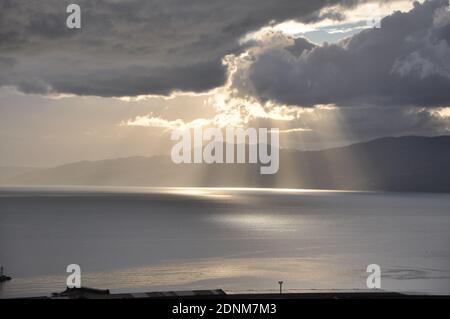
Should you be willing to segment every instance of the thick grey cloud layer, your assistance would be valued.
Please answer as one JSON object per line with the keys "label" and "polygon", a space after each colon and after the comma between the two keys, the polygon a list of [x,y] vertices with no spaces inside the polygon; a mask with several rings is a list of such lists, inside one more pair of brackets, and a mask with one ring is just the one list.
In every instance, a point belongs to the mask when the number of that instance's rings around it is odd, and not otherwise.
{"label": "thick grey cloud layer", "polygon": [[264,100],[274,100],[281,103],[306,106],[320,104],[393,106],[404,105],[425,107],[430,106],[450,106],[450,14],[448,10],[448,0],[431,0],[422,4],[416,3],[414,9],[406,13],[397,12],[383,19],[381,29],[365,30],[349,39],[335,45],[318,46],[308,50],[302,43],[301,48],[306,50],[300,52],[289,48],[270,48],[257,55],[248,72],[248,77],[255,91],[255,95]]}
{"label": "thick grey cloud layer", "polygon": [[172,90],[202,91],[216,87],[224,83],[226,70],[221,61],[224,55],[242,50],[237,40],[247,33],[258,29],[272,22],[293,19],[312,21],[323,18],[318,12],[321,8],[338,3],[353,5],[360,0],[273,0],[269,1],[251,0],[230,1],[214,0],[203,1],[163,0],[99,0],[93,1],[83,0],[75,1],[82,7],[82,30],[68,30],[65,25],[67,5],[73,1],[50,0],[40,1],[18,0],[0,0],[0,86],[12,85],[27,93],[72,93],[82,95],[117,96],[148,94],[169,94]]}

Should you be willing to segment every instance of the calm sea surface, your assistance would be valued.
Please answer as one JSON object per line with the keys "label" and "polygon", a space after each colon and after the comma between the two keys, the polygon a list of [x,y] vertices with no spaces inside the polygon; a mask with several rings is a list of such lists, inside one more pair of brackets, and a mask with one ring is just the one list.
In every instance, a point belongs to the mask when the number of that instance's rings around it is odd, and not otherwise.
{"label": "calm sea surface", "polygon": [[114,292],[141,291],[211,289],[222,288],[230,293],[278,291],[278,280],[283,280],[285,291],[366,289],[366,265],[379,264],[382,272],[381,289],[414,293],[450,294],[450,194],[428,194],[252,189],[183,188],[0,188],[0,263],[14,280],[0,285],[0,297],[37,296],[65,290],[67,264],[81,265],[83,286],[110,289]]}

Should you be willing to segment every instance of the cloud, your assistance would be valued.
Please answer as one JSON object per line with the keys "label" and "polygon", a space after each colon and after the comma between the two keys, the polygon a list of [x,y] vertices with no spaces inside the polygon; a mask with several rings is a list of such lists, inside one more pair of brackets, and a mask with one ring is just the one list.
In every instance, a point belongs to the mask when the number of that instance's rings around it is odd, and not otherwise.
{"label": "cloud", "polygon": [[168,131],[171,131],[177,129],[188,129],[210,125],[213,123],[210,119],[196,119],[192,121],[186,122],[182,119],[170,120],[164,119],[158,116],[154,116],[151,114],[144,116],[137,116],[133,119],[130,119],[126,121],[121,121],[120,126],[150,127],[157,128],[162,128]]}
{"label": "cloud", "polygon": [[[306,45],[304,40],[286,38],[285,42],[278,41],[279,45],[252,47],[245,54],[229,56],[229,63],[237,67],[233,80],[235,90],[257,97],[263,101],[272,101],[283,104],[303,106],[313,106],[319,104],[334,104],[340,106],[359,106],[363,105],[384,106],[396,106],[437,107],[450,105],[450,14],[447,0],[432,0],[421,4],[416,2],[410,12],[396,12],[382,19],[381,28],[365,30],[339,43],[320,46],[310,44]],[[265,37],[272,38],[274,34],[269,34]]]}
{"label": "cloud", "polygon": [[189,129],[199,127],[216,127],[220,128],[233,127],[241,127],[248,126],[256,121],[272,121],[285,122],[295,120],[299,111],[298,109],[285,106],[275,105],[269,102],[265,104],[261,104],[255,99],[243,99],[233,96],[225,87],[217,92],[209,98],[208,104],[215,110],[215,114],[208,118],[198,118],[188,121],[179,118],[175,120],[169,120],[159,116],[155,116],[151,113],[147,115],[143,115],[121,122],[119,126],[146,127],[161,128],[169,131],[176,129]]}
{"label": "cloud", "polygon": [[[248,35],[241,42],[249,47],[242,53],[228,55],[223,59],[229,74],[225,85],[212,94],[209,101],[216,111],[216,116],[195,123],[187,121],[168,121],[151,115],[129,120],[126,125],[170,128],[197,125],[222,127],[229,126],[249,126],[278,127],[287,135],[302,135],[301,141],[314,141],[325,137],[332,140],[338,136],[342,140],[364,140],[382,136],[415,134],[420,135],[448,134],[450,126],[449,119],[439,106],[450,106],[450,96],[447,89],[443,89],[447,82],[449,72],[445,66],[448,60],[446,33],[448,12],[445,1],[435,1],[417,5],[408,13],[397,12],[383,20],[383,29],[367,30],[336,45],[316,45],[303,38],[294,38],[269,26]],[[387,91],[383,92],[386,84],[392,85]],[[396,33],[386,38],[385,32]]]}
{"label": "cloud", "polygon": [[262,1],[258,0],[224,1],[220,0],[198,1],[188,4],[181,0],[131,0],[119,1],[113,0],[77,1],[82,10],[82,30],[70,30],[65,27],[66,7],[71,1],[51,0],[39,1],[17,0],[0,0],[0,59],[14,57],[16,62],[13,67],[0,63],[0,85],[14,86],[23,92],[44,94],[55,93],[106,96],[128,96],[154,94],[167,95],[174,91],[205,91],[222,85],[226,78],[226,69],[221,61],[225,55],[239,52],[246,48],[239,43],[240,38],[269,24],[294,19],[301,21],[321,19],[320,12],[322,8],[340,3],[347,5],[354,5],[359,0],[280,0]]}

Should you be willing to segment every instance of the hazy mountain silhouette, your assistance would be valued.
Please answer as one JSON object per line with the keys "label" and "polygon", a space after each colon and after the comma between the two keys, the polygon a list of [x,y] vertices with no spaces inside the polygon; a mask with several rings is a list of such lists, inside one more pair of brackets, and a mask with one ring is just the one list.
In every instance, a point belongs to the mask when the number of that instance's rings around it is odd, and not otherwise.
{"label": "hazy mountain silhouette", "polygon": [[280,150],[280,169],[276,175],[259,175],[260,164],[173,164],[169,156],[123,158],[97,161],[84,161],[51,168],[27,171],[14,176],[3,174],[0,180],[3,185],[71,185],[126,186],[207,186],[242,187],[277,187],[300,188],[405,191],[450,192],[450,136],[428,137],[411,137],[385,138],[338,148],[316,151]]}
{"label": "hazy mountain silhouette", "polygon": [[33,167],[29,167],[15,166],[17,167],[11,166],[7,166],[5,167],[0,167],[0,185],[8,180],[20,175],[31,172],[40,170],[41,169]]}

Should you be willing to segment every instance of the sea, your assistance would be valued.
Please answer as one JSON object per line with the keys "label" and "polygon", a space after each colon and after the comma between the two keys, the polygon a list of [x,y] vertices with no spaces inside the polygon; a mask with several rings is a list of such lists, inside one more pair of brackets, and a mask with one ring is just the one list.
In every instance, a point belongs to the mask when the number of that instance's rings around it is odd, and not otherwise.
{"label": "sea", "polygon": [[0,263],[11,280],[0,284],[0,298],[44,296],[65,290],[69,274],[68,265],[77,264],[81,270],[81,286],[108,289],[113,293],[221,289],[231,294],[279,292],[279,281],[283,281],[283,292],[366,291],[372,289],[367,284],[371,272],[367,272],[369,264],[380,268],[380,290],[416,294],[450,294],[450,194],[283,189],[233,188],[156,188],[134,187],[16,187],[0,189]]}

